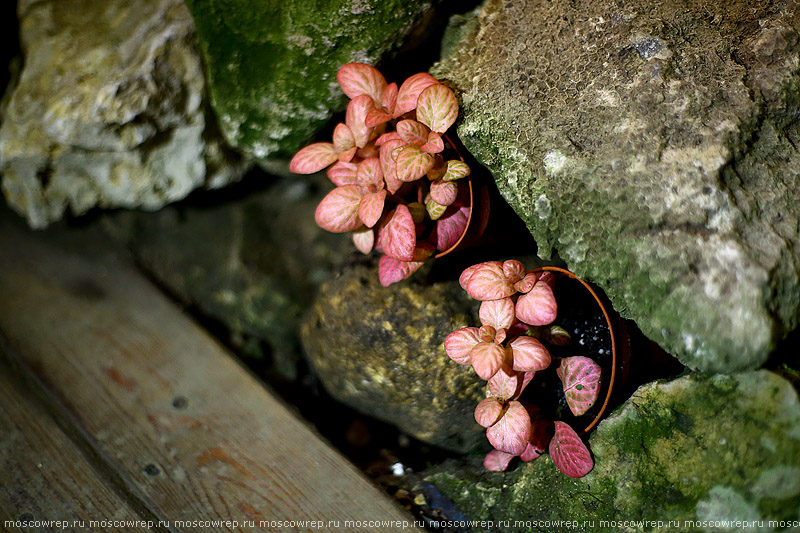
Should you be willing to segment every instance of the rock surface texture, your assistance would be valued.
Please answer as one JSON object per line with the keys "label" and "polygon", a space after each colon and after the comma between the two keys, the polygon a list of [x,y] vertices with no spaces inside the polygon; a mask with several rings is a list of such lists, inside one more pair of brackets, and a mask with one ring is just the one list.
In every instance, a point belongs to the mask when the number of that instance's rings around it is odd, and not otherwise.
{"label": "rock surface texture", "polygon": [[[648,384],[639,389],[623,407],[601,423],[589,441],[596,467],[586,477],[575,480],[560,474],[547,455],[502,474],[486,472],[479,464],[467,469],[462,462],[439,465],[427,474],[426,480],[455,502],[457,509],[473,520],[511,520],[505,531],[574,531],[582,527],[588,531],[779,531],[785,528],[769,525],[770,520],[796,525],[800,511],[800,405],[796,391],[787,380],[766,370],[710,377],[690,375],[669,382]],[[525,523],[536,519],[540,529]],[[603,526],[602,520],[616,520]],[[563,522],[577,521],[578,526]]]}
{"label": "rock surface texture", "polygon": [[187,0],[197,26],[206,66],[212,104],[219,118],[224,135],[231,144],[264,162],[290,157],[327,123],[334,110],[342,110],[345,102],[336,80],[336,72],[341,65],[352,61],[375,64],[387,53],[400,47],[424,15],[431,15],[436,0],[335,0],[323,3],[298,0]]}
{"label": "rock surface texture", "polygon": [[800,10],[790,1],[654,2],[488,0],[473,20],[460,26],[461,40],[432,72],[462,90],[463,119],[457,131],[468,149],[493,172],[502,194],[527,224],[545,257],[557,252],[577,274],[603,287],[621,313],[636,320],[642,330],[693,369],[729,372],[761,366],[779,339],[797,326],[800,303],[800,76]]}
{"label": "rock surface texture", "polygon": [[68,209],[77,216],[94,207],[120,207],[154,209],[182,198],[197,187],[216,188],[240,177],[242,165],[225,152],[214,126],[207,121],[203,103],[204,82],[190,14],[181,0],[134,0],[126,2],[96,2],[89,0],[20,0],[18,9],[25,66],[3,112],[0,133],[0,169],[3,191],[9,204],[38,229],[62,217]]}
{"label": "rock surface texture", "polygon": [[453,330],[475,322],[478,303],[468,297],[455,281],[426,285],[419,283],[420,272],[414,279],[384,288],[379,284],[376,265],[361,264],[345,268],[342,273],[323,284],[302,328],[302,340],[307,356],[329,394],[338,400],[362,412],[391,423],[420,440],[458,451],[467,451],[485,442],[484,430],[474,422],[474,407],[484,396],[484,382],[468,367],[456,364],[446,356],[442,340]]}

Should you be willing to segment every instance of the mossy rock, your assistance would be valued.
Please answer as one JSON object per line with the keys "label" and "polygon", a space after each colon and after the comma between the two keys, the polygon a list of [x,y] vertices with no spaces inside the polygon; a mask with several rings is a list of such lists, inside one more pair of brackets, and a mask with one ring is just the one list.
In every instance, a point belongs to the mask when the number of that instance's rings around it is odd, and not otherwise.
{"label": "mossy rock", "polygon": [[341,65],[353,61],[374,64],[401,45],[427,14],[431,14],[435,1],[353,0],[308,1],[300,0],[186,0],[196,24],[206,69],[212,104],[227,140],[235,147],[263,161],[290,157],[327,123],[334,111],[342,109],[345,101],[336,81],[336,72]]}
{"label": "mossy rock", "polygon": [[691,374],[671,381],[642,386],[623,406],[601,424],[589,440],[596,468],[582,479],[570,479],[559,472],[546,454],[529,464],[520,464],[506,473],[491,473],[483,470],[478,460],[445,463],[427,472],[426,480],[455,502],[457,508],[471,520],[505,521],[502,531],[657,531],[668,526],[677,531],[735,531],[743,528],[720,526],[723,520],[749,522],[751,530],[780,531],[786,527],[769,527],[769,520],[797,525],[800,517],[800,404],[796,390],[782,377],[764,370],[727,376]]}
{"label": "mossy rock", "polygon": [[472,21],[464,22],[450,37],[463,36],[431,72],[460,88],[464,114],[457,131],[468,150],[491,170],[504,197],[529,227],[544,258],[557,253],[575,273],[601,286],[621,313],[635,320],[644,333],[695,370],[733,372],[760,367],[781,338],[798,325],[800,305],[800,102],[800,14],[789,1],[736,1],[723,4],[706,0],[653,2],[488,0]]}

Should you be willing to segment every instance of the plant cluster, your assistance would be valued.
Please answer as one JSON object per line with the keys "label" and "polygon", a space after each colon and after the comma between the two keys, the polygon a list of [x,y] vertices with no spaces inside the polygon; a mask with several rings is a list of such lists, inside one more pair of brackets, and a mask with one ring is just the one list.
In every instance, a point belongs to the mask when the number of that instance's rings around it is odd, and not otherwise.
{"label": "plant cluster", "polygon": [[[576,478],[586,475],[593,467],[592,455],[574,429],[564,422],[545,419],[537,407],[522,399],[523,392],[535,375],[551,366],[554,359],[542,341],[555,345],[569,344],[569,335],[565,330],[553,324],[557,316],[557,305],[553,290],[556,278],[552,272],[527,272],[521,261],[509,260],[484,262],[467,268],[460,277],[460,284],[471,297],[481,301],[479,313],[481,327],[464,327],[449,334],[444,344],[448,356],[459,364],[471,365],[480,378],[487,380],[486,397],[475,409],[475,420],[486,429],[487,438],[494,448],[485,458],[484,465],[488,470],[503,471],[516,456],[527,462],[539,457],[547,449],[555,465],[566,475]],[[600,387],[601,369],[592,358],[576,356],[559,359],[556,372],[562,384],[567,404],[574,415],[579,416],[586,413],[596,401]]]}
{"label": "plant cluster", "polygon": [[458,102],[452,91],[426,72],[415,74],[400,85],[387,83],[383,75],[372,66],[350,62],[339,69],[337,79],[345,95],[351,98],[346,110],[345,121],[334,128],[332,142],[314,143],[300,150],[290,162],[290,171],[308,175],[327,168],[327,175],[336,186],[320,203],[314,216],[320,228],[336,233],[352,231],[355,246],[366,255],[374,249],[383,254],[379,263],[379,281],[385,286],[409,277],[434,252],[447,250],[457,243],[467,226],[471,209],[468,188],[463,179],[471,170],[460,158],[447,158],[445,133],[458,117]]}

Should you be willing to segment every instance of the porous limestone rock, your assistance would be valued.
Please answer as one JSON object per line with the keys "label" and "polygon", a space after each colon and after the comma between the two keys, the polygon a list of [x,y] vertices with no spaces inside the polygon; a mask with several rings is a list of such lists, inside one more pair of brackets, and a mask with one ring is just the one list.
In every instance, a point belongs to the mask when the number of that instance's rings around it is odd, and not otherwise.
{"label": "porous limestone rock", "polygon": [[508,473],[489,473],[476,461],[453,460],[429,469],[424,478],[454,502],[458,510],[472,520],[493,520],[504,531],[596,531],[600,532],[683,531],[768,531],[795,530],[800,519],[800,404],[796,390],[787,380],[769,371],[761,370],[730,375],[703,376],[695,373],[671,381],[644,385],[609,418],[601,422],[589,441],[596,467],[585,477],[573,480],[560,473],[546,454],[528,464],[513,465]]}
{"label": "porous limestone rock", "polygon": [[182,198],[197,187],[217,188],[239,178],[243,165],[226,152],[204,107],[204,82],[190,14],[181,0],[134,0],[123,2],[97,2],[90,0],[20,0],[18,7],[24,63],[20,78],[8,100],[0,130],[0,171],[3,191],[8,203],[38,229],[62,217],[67,210],[78,216],[95,207],[125,207],[152,210]]}
{"label": "porous limestone rock", "polygon": [[473,409],[483,397],[485,384],[469,367],[458,365],[448,358],[443,347],[444,338],[454,329],[477,323],[477,302],[467,296],[456,281],[424,284],[420,271],[409,280],[384,288],[378,282],[377,265],[365,258],[365,264],[351,265],[323,284],[302,327],[302,340],[306,355],[328,393],[336,399],[364,413],[393,424],[422,441],[459,451],[466,451],[485,443],[485,431],[474,422]]}
{"label": "porous limestone rock", "polygon": [[341,65],[352,61],[374,64],[401,46],[410,34],[430,23],[437,0],[335,0],[323,3],[298,0],[186,0],[198,28],[200,44],[204,54],[211,100],[226,139],[233,145],[258,159],[270,169],[280,169],[278,161],[289,158],[329,121],[334,111],[340,111],[346,101],[336,81],[336,72]]}
{"label": "porous limestone rock", "polygon": [[800,10],[789,0],[715,2],[706,0],[652,2],[488,0],[472,21],[459,21],[462,38],[431,72],[460,89],[464,114],[457,131],[470,152],[491,170],[504,197],[527,224],[545,257],[556,252],[577,274],[602,286],[620,312],[636,321],[643,331],[693,369],[728,372],[760,367],[779,339],[798,325],[800,305],[800,49]]}

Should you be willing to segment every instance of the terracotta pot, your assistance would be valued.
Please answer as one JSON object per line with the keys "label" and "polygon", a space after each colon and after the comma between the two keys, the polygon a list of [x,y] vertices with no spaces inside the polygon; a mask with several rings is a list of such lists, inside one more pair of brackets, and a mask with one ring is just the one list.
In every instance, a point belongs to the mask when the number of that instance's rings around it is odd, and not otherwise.
{"label": "terracotta pot", "polygon": [[[590,284],[566,269],[553,266],[545,266],[533,270],[533,272],[542,272],[546,271],[553,272],[560,277],[565,277],[580,283],[583,287],[592,297],[603,314],[611,339],[611,374],[609,378],[601,381],[601,391],[597,401],[602,401],[601,407],[594,418],[586,427],[579,431],[579,434],[585,434],[595,427],[606,413],[609,407],[615,387],[619,388],[627,378],[630,356],[630,341],[624,320],[615,313],[607,299],[596,291]],[[558,306],[565,305],[560,301]]]}

